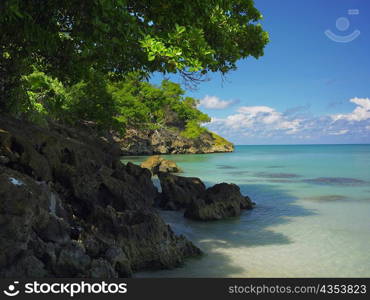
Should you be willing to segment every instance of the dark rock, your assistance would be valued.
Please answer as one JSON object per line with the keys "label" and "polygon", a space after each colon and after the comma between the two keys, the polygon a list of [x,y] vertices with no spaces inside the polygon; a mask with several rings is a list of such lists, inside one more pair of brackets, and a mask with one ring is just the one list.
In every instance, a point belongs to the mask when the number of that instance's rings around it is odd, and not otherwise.
{"label": "dark rock", "polygon": [[105,254],[106,259],[110,262],[113,267],[118,273],[119,277],[124,278],[131,277],[132,273],[132,271],[129,260],[127,256],[123,251],[122,249],[114,246],[108,249]]}
{"label": "dark rock", "polygon": [[56,270],[57,256],[60,251],[60,248],[63,246],[50,242],[46,243],[44,242],[39,238],[35,235],[33,235],[33,239],[31,241],[28,246],[28,248],[32,249],[34,254],[39,260],[43,262],[48,272],[48,277],[52,274],[57,274]]}
{"label": "dark rock", "polygon": [[155,211],[152,206],[159,193],[152,183],[150,171],[131,164],[123,165],[119,160],[117,148],[112,150],[113,146],[83,131],[71,129],[54,124],[48,124],[49,128],[40,128],[32,124],[2,116],[0,120],[0,156],[3,156],[0,165],[0,276],[7,277],[115,277],[119,276],[128,277],[135,271],[150,268],[172,268],[181,264],[186,257],[200,255],[200,250],[182,236],[176,236]]}
{"label": "dark rock", "polygon": [[[175,267],[183,263],[184,257],[199,255],[202,252],[190,242],[182,237],[176,236],[157,214],[151,210],[118,212],[112,207],[109,206],[105,209],[97,208],[93,221],[99,232],[99,238],[106,243],[122,249],[130,261],[132,270],[146,269],[171,268]],[[129,269],[124,261],[124,256],[120,257],[124,271],[128,273]],[[108,260],[113,260],[110,256]]]}
{"label": "dark rock", "polygon": [[10,160],[8,157],[0,155],[0,164],[7,164],[11,161]]}
{"label": "dark rock", "polygon": [[82,238],[86,253],[90,258],[98,258],[102,251],[104,251],[101,249],[105,247],[95,238],[91,235],[87,235],[87,236]]}
{"label": "dark rock", "polygon": [[186,210],[184,214],[185,217],[197,220],[218,220],[229,217],[235,217],[240,215],[242,209],[250,209],[254,207],[249,197],[245,197],[240,193],[240,189],[237,185],[233,184],[221,183],[207,189],[203,199],[199,199],[198,201],[194,201]]}
{"label": "dark rock", "polygon": [[234,184],[221,183],[207,189],[202,181],[198,178],[182,177],[166,173],[159,173],[158,175],[162,189],[162,193],[160,197],[159,206],[164,209],[169,210],[174,210],[185,209],[184,217],[199,220],[217,220],[229,217],[235,217],[240,215],[241,209],[252,209],[254,205],[250,198],[241,194],[238,186]]}
{"label": "dark rock", "polygon": [[27,249],[28,244],[33,226],[40,224],[47,224],[49,216],[46,210],[48,207],[48,199],[38,184],[26,175],[20,173],[0,166],[0,268],[12,264],[19,254]]}
{"label": "dark rock", "polygon": [[32,255],[23,255],[17,260],[15,264],[11,265],[7,270],[0,272],[0,277],[33,278],[39,278],[46,277],[48,273],[45,269],[45,265],[38,259]]}
{"label": "dark rock", "polygon": [[190,204],[199,199],[202,198],[206,190],[204,183],[198,178],[188,177],[182,177],[162,172],[158,174],[162,190],[159,206],[164,209],[171,210],[179,209],[188,207]]}
{"label": "dark rock", "polygon": [[105,260],[101,258],[100,259],[96,259],[92,261],[90,271],[89,277],[94,278],[116,278],[119,276],[118,275],[114,270],[111,264]]}
{"label": "dark rock", "polygon": [[38,236],[40,236],[42,240],[47,242],[62,243],[66,243],[70,241],[70,234],[71,230],[70,225],[66,223],[63,219],[57,217],[51,214],[49,217],[48,222],[44,224],[41,228],[37,228],[37,232]]}
{"label": "dark rock", "polygon": [[71,243],[67,245],[62,248],[58,258],[56,267],[58,274],[64,277],[74,277],[80,274],[86,273],[91,261],[89,257],[86,254],[83,248],[79,244],[75,242],[71,242]]}

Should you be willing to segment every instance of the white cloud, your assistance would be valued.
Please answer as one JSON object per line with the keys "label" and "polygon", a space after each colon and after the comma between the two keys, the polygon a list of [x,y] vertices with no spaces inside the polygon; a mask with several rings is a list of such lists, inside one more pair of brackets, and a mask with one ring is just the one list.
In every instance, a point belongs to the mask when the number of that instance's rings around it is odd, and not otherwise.
{"label": "white cloud", "polygon": [[[289,134],[293,134],[299,131],[300,127],[300,119],[295,119],[291,120],[287,118],[281,113],[270,107],[266,106],[243,106],[238,109],[236,114],[230,115],[223,119],[212,119],[210,126],[225,127],[235,129],[248,129],[251,131],[258,131],[262,129],[264,130],[264,134],[267,135],[269,131],[282,130]],[[250,132],[246,133],[250,135]]]}
{"label": "white cloud", "polygon": [[238,112],[247,114],[254,115],[254,116],[260,113],[271,113],[275,111],[273,108],[266,106],[243,106],[238,109]]}
{"label": "white cloud", "polygon": [[207,109],[224,109],[230,106],[235,102],[233,101],[228,101],[222,100],[219,98],[215,96],[210,96],[206,95],[199,103],[199,106],[203,107]]}
{"label": "white cloud", "polygon": [[224,122],[225,125],[232,128],[236,129],[241,128],[249,128],[253,125],[254,121],[254,120],[243,114],[236,114],[228,116],[226,119],[221,119],[221,122]]}
{"label": "white cloud", "polygon": [[237,143],[283,143],[289,141],[294,143],[300,140],[306,142],[325,142],[345,140],[351,139],[355,141],[370,141],[370,99],[366,98],[355,98],[348,100],[357,106],[351,113],[343,114],[315,116],[310,113],[302,114],[292,114],[280,112],[273,108],[268,106],[243,106],[238,108],[234,114],[229,115],[224,118],[214,118],[207,126],[211,130]]}
{"label": "white cloud", "polygon": [[370,119],[370,99],[368,98],[353,98],[349,101],[357,105],[355,109],[350,113],[346,114],[339,114],[331,115],[331,117],[334,122],[339,120],[356,121],[364,121]]}
{"label": "white cloud", "polygon": [[342,135],[347,133],[350,131],[347,129],[343,129],[335,132],[329,132],[329,135]]}

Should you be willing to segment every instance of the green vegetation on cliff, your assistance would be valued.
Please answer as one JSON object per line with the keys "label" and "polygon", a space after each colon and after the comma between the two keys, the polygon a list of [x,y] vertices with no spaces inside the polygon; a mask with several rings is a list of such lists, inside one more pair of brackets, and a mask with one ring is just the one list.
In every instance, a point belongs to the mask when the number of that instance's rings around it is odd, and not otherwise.
{"label": "green vegetation on cliff", "polygon": [[69,87],[65,87],[61,82],[39,71],[35,71],[28,76],[24,76],[23,80],[27,95],[27,100],[21,110],[24,117],[40,123],[49,118],[68,123],[74,123],[80,120],[91,121],[103,128],[124,132],[126,128],[156,129],[172,127],[180,130],[185,137],[196,138],[206,130],[200,124],[211,121],[209,117],[197,109],[198,100],[184,96],[185,92],[178,84],[165,80],[158,86],[142,80],[138,74],[130,74],[121,80],[112,80],[110,75],[105,76],[96,72],[91,72],[89,80],[79,82]]}
{"label": "green vegetation on cliff", "polygon": [[229,146],[233,144],[231,143],[224,138],[220,136],[213,132],[211,132],[211,134],[214,140],[214,144],[217,146]]}

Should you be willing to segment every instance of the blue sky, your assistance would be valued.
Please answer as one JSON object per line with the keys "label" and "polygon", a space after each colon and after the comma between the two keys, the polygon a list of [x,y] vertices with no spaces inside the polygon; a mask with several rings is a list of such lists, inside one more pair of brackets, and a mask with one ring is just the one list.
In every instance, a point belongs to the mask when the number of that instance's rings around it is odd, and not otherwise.
{"label": "blue sky", "polygon": [[[330,143],[370,143],[370,0],[280,0],[255,0],[255,4],[264,16],[263,27],[269,32],[270,42],[265,49],[265,55],[259,59],[249,58],[238,63],[238,70],[231,73],[223,81],[219,74],[212,74],[209,81],[201,83],[195,91],[188,91],[187,94],[201,100],[200,109],[210,115],[213,121],[206,126],[237,144],[295,144]],[[335,42],[324,33],[328,31],[347,42]],[[156,75],[152,82],[157,82],[163,77]],[[171,77],[172,80],[182,82],[177,77]]]}

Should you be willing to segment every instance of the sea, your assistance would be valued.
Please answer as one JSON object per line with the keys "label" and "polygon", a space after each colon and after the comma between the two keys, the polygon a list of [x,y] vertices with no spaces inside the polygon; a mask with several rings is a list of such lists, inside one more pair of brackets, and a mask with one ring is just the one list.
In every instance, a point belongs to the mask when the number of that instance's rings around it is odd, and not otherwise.
{"label": "sea", "polygon": [[[161,215],[176,233],[185,235],[206,253],[199,258],[187,259],[184,266],[170,270],[138,272],[135,277],[303,277],[370,277],[370,145],[248,145],[236,147],[233,153],[166,155],[164,157],[175,161],[184,171],[180,176],[199,177],[208,186],[223,182],[238,184],[243,195],[248,195],[257,204],[253,210],[243,211],[240,217],[220,221],[204,222],[185,219],[182,212],[160,211]],[[138,164],[147,158],[142,156],[122,158],[124,162],[131,161]],[[159,186],[158,179],[154,178],[155,185]]]}

